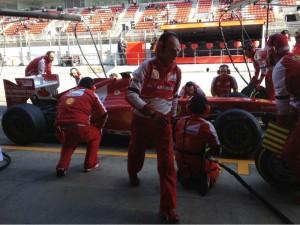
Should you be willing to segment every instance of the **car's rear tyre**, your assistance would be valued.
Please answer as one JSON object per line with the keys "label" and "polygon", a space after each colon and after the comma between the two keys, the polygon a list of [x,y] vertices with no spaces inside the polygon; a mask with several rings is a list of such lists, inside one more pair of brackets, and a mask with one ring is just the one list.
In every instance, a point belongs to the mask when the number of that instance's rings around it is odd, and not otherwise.
{"label": "car's rear tyre", "polygon": [[214,122],[214,125],[216,129],[222,146],[223,154],[228,155],[234,157],[244,157],[248,155],[256,150],[260,147],[262,138],[262,130],[256,118],[251,114],[244,110],[238,109],[231,109],[222,113],[218,116]]}
{"label": "car's rear tyre", "polygon": [[28,144],[34,141],[38,140],[45,131],[46,127],[46,120],[41,110],[37,107],[33,105],[29,104],[21,104],[10,107],[6,110],[2,118],[2,124],[3,130],[6,136],[13,142],[17,144]]}
{"label": "car's rear tyre", "polygon": [[291,173],[287,166],[286,162],[282,159],[282,157],[274,152],[268,150],[262,149],[258,151],[255,157],[255,163],[257,170],[264,180],[271,185],[281,189],[297,188],[298,186],[295,178]]}

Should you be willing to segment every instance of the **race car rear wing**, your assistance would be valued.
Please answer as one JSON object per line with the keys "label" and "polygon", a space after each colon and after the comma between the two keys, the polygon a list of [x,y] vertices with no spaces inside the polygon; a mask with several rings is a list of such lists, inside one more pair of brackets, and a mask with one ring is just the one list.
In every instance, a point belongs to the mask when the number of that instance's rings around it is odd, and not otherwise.
{"label": "race car rear wing", "polygon": [[31,96],[36,96],[37,98],[42,99],[51,100],[56,99],[57,93],[57,89],[59,85],[59,79],[58,75],[51,75],[51,79],[45,79],[42,77],[34,76],[22,78],[15,78],[16,84],[10,81],[5,79],[3,79],[5,95],[6,99],[7,107],[18,104],[26,103]]}

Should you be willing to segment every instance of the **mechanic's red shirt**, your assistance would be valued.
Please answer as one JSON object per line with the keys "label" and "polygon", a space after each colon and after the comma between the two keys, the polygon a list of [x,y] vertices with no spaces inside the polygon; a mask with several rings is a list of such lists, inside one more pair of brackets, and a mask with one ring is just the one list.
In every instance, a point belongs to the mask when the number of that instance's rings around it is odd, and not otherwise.
{"label": "mechanic's red shirt", "polygon": [[[199,166],[201,165],[199,160],[200,155],[204,153],[204,152],[207,145],[214,154],[218,153],[220,144],[216,131],[213,125],[208,121],[201,117],[196,115],[182,117],[177,123],[175,129],[175,140],[177,152],[176,153],[176,159],[180,167],[181,163],[189,164],[192,170],[196,171],[200,169]],[[196,153],[200,154],[198,156],[194,155]],[[187,153],[193,153],[193,155]]]}
{"label": "mechanic's red shirt", "polygon": [[25,76],[38,75],[51,75],[52,73],[51,71],[52,63],[48,58],[44,56],[40,56],[32,60],[28,65],[25,70]]}
{"label": "mechanic's red shirt", "polygon": [[90,125],[91,119],[96,121],[101,119],[107,111],[98,97],[93,91],[80,87],[72,90],[64,94],[59,100],[57,111],[56,123],[57,125],[68,124],[81,124]]}
{"label": "mechanic's red shirt", "polygon": [[214,127],[210,122],[199,116],[194,115],[188,116],[182,118],[177,122],[175,130],[176,144],[176,148],[187,151],[196,153],[203,151],[207,145],[214,151],[218,150],[220,143],[216,131]]}
{"label": "mechanic's red shirt", "polygon": [[175,117],[177,106],[177,95],[181,80],[181,71],[175,62],[173,63],[167,68],[159,62],[159,61],[156,57],[149,60],[144,61],[133,74],[133,79],[130,84],[128,90],[126,94],[126,98],[130,105],[135,109],[134,113],[140,116],[146,117],[138,111],[144,107],[147,104],[155,110],[165,115],[169,114]]}
{"label": "mechanic's red shirt", "polygon": [[296,96],[291,92],[297,92],[300,88],[300,79],[296,79],[299,77],[300,65],[300,55],[295,54],[291,53],[281,58],[281,59],[276,65],[273,70],[272,76],[272,80],[273,80],[276,98],[276,102],[277,112],[282,115],[283,114],[288,114],[290,111],[290,106],[296,109],[300,112],[300,97]]}
{"label": "mechanic's red shirt", "polygon": [[211,88],[212,92],[214,92],[216,96],[224,97],[229,95],[230,94],[232,89],[236,89],[237,91],[237,85],[236,81],[233,76],[227,75],[219,75],[213,79]]}
{"label": "mechanic's red shirt", "polygon": [[161,64],[158,59],[156,59],[149,62],[150,66],[148,69],[148,71],[145,76],[144,83],[144,84],[141,90],[141,97],[144,98],[152,98],[159,97],[165,99],[172,99],[174,95],[178,90],[179,86],[180,78],[177,77],[181,74],[178,67],[177,67],[176,63],[171,64],[168,68],[167,68],[162,65]]}

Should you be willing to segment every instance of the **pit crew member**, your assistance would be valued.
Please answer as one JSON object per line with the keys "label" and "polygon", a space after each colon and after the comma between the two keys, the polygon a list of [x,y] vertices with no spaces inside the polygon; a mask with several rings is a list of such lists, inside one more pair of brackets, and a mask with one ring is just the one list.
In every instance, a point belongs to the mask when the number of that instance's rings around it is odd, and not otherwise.
{"label": "pit crew member", "polygon": [[69,166],[72,155],[78,144],[85,143],[87,144],[87,149],[84,164],[84,171],[88,172],[99,166],[99,162],[97,154],[101,138],[101,129],[105,124],[107,117],[107,112],[105,108],[98,97],[94,92],[95,88],[92,78],[86,77],[80,80],[77,88],[71,90],[60,97],[57,109],[56,124],[58,138],[62,144],[60,159],[56,167],[56,173],[58,177],[65,176]]}
{"label": "pit crew member", "polygon": [[179,221],[179,216],[175,213],[176,203],[176,174],[174,164],[174,160],[172,130],[171,118],[176,115],[177,101],[177,94],[181,80],[181,71],[177,65],[175,60],[180,50],[180,45],[176,34],[172,32],[165,32],[160,37],[157,43],[156,52],[156,56],[143,62],[133,74],[133,79],[126,94],[127,101],[134,109],[134,113],[131,131],[131,137],[128,152],[128,172],[131,186],[138,186],[140,181],[137,175],[143,167],[146,149],[150,143],[154,143],[157,151],[157,156],[158,170],[160,178],[160,216],[163,221],[170,223],[174,223]]}

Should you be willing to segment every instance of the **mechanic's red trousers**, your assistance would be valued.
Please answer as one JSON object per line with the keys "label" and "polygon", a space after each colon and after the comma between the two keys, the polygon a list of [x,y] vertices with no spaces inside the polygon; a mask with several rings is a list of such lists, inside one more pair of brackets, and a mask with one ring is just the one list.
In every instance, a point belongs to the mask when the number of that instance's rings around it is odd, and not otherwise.
{"label": "mechanic's red trousers", "polygon": [[172,128],[170,122],[166,127],[162,127],[156,124],[153,120],[134,115],[133,118],[131,132],[131,137],[128,152],[128,174],[137,174],[142,168],[144,163],[145,155],[145,151],[149,144],[149,143],[154,144],[157,151],[157,160],[158,170],[160,178],[160,192],[161,196],[160,201],[160,212],[167,212],[172,209],[176,208],[176,173],[174,165],[173,138],[172,140]]}
{"label": "mechanic's red trousers", "polygon": [[265,85],[266,91],[268,95],[269,99],[274,100],[275,98],[275,93],[272,77],[272,70],[271,70],[267,72],[265,76]]}
{"label": "mechanic's red trousers", "polygon": [[199,186],[194,182],[191,181],[198,179],[197,178],[203,172],[205,172],[210,181],[211,186],[212,185],[217,182],[216,181],[219,175],[220,171],[220,169],[217,163],[210,161],[203,156],[199,155],[193,155],[186,153],[179,152],[180,150],[176,152],[176,157],[178,172],[182,179],[188,181],[191,185],[195,185]]}
{"label": "mechanic's red trousers", "polygon": [[84,164],[84,168],[87,169],[92,168],[98,163],[98,159],[97,154],[99,147],[101,139],[101,134],[98,128],[94,126],[90,125],[64,125],[59,127],[61,132],[57,132],[58,138],[62,144],[60,159],[58,163],[56,168],[62,168],[66,170],[68,169],[71,159],[71,157],[78,144],[85,143],[87,144],[87,149]]}
{"label": "mechanic's red trousers", "polygon": [[300,137],[300,117],[299,117],[295,128],[292,131],[290,135],[283,151],[283,155],[287,162],[288,166],[294,174],[295,175],[298,182],[300,184]]}

